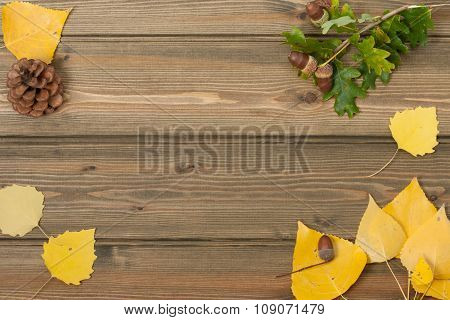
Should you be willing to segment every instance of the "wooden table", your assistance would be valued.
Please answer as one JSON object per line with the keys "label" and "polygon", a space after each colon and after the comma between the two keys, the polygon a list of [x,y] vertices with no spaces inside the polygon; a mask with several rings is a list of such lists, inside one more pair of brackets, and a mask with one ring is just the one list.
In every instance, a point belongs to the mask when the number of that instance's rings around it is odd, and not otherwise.
{"label": "wooden table", "polygon": [[[35,1],[53,8],[75,7],[67,22],[54,64],[63,77],[70,99],[58,113],[36,120],[16,114],[6,100],[6,85],[1,86],[0,119],[0,184],[34,185],[45,193],[46,204],[41,225],[51,235],[95,227],[97,231],[95,274],[77,288],[53,279],[37,297],[44,299],[173,299],[247,298],[292,299],[289,278],[275,279],[275,275],[290,271],[297,219],[316,229],[350,239],[354,238],[370,192],[382,206],[392,199],[416,175],[437,207],[449,200],[450,110],[449,90],[450,14],[448,9],[435,9],[436,25],[427,47],[412,51],[395,73],[389,86],[380,85],[364,100],[358,100],[362,112],[352,120],[338,117],[310,83],[299,80],[287,60],[288,48],[281,45],[280,33],[295,23],[308,33],[317,33],[305,18],[304,1],[272,0],[234,1],[100,0],[66,1]],[[45,237],[36,229],[23,238],[0,237],[0,298],[29,298],[50,277],[40,256]],[[389,168],[375,178],[362,178],[382,166],[396,150],[388,128],[389,118],[397,111],[418,105],[438,107],[440,142],[435,154],[417,159],[401,151]],[[401,295],[384,264],[368,266],[359,280],[345,296],[350,299],[399,299]],[[405,1],[354,1],[350,4],[359,12],[369,12],[376,15],[402,5]],[[0,61],[0,74],[5,74],[15,58],[3,48]],[[398,261],[392,264],[401,282],[406,285],[406,274]],[[161,133],[158,146],[143,139],[153,131]],[[284,157],[281,168],[268,167],[267,160]],[[282,137],[270,137],[273,131],[282,132]],[[302,148],[302,153],[292,154],[294,148]]]}

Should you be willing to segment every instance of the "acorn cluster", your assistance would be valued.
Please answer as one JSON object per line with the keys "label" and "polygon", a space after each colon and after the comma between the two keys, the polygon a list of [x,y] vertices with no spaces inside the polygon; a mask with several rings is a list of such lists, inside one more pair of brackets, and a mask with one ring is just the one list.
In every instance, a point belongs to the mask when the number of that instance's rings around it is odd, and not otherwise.
{"label": "acorn cluster", "polygon": [[319,67],[316,59],[310,55],[297,51],[292,51],[288,58],[291,64],[295,67],[299,69],[306,78],[308,78],[314,75],[317,85],[320,91],[324,93],[330,91],[333,85],[333,69],[332,65],[328,64]]}
{"label": "acorn cluster", "polygon": [[[292,65],[300,70],[302,74],[305,78],[309,78],[314,74],[315,81],[320,91],[324,93],[330,91],[333,85],[333,67],[329,64],[322,66],[318,66],[317,60],[313,56],[297,51],[292,51],[288,58]],[[319,27],[329,19],[329,14],[327,10],[331,5],[329,0],[318,0],[307,3],[306,7],[306,11],[313,25]]]}

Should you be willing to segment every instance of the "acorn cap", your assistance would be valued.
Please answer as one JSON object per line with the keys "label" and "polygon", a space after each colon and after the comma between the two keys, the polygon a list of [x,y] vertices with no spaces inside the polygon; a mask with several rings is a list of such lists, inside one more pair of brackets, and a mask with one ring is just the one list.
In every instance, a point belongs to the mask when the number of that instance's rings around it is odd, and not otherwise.
{"label": "acorn cap", "polygon": [[333,75],[333,67],[329,64],[328,63],[327,65],[320,67],[316,70],[315,74],[316,78],[320,79],[329,78]]}
{"label": "acorn cap", "polygon": [[310,55],[307,63],[306,66],[302,69],[301,70],[303,74],[307,77],[309,77],[316,71],[317,67],[317,60],[313,57],[311,56]]}

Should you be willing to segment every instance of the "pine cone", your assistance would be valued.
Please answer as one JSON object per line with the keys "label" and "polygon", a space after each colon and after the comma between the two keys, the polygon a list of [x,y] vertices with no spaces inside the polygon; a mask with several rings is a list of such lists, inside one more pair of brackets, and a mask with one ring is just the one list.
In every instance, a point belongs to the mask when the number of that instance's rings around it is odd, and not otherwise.
{"label": "pine cone", "polygon": [[27,59],[23,58],[12,65],[11,69],[7,75],[7,87],[10,88],[8,94],[7,99],[11,102],[13,107],[18,113],[37,117],[54,112],[56,108],[60,107],[63,103],[63,85],[59,76],[55,71],[54,67],[39,60]]}

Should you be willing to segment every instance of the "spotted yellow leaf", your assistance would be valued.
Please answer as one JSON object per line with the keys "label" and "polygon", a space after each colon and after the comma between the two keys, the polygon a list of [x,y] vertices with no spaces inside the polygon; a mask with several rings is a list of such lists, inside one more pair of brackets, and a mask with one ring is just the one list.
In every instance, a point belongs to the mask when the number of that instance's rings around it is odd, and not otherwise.
{"label": "spotted yellow leaf", "polygon": [[[292,291],[295,297],[300,300],[320,300],[333,299],[340,296],[348,290],[359,277],[365,266],[367,261],[367,257],[363,250],[358,246],[346,240],[330,235],[331,240],[335,251],[335,258],[329,262],[297,272],[292,274]],[[302,222],[298,222],[298,229],[297,238],[294,251],[293,264],[293,271],[323,262],[318,253],[318,242],[323,234],[307,227]]]}
{"label": "spotted yellow leaf", "polygon": [[80,285],[80,281],[88,279],[93,272],[93,264],[96,259],[94,246],[95,242],[95,229],[90,229],[77,232],[71,232],[67,231],[55,238],[51,237],[43,246],[44,252],[42,256],[46,266],[53,277],[58,279],[68,284]]}
{"label": "spotted yellow leaf", "polygon": [[423,257],[420,257],[417,263],[411,276],[411,280],[413,284],[413,285],[420,286],[426,285],[430,284],[433,280],[434,276],[432,269]]}
{"label": "spotted yellow leaf", "polygon": [[3,6],[2,13],[2,27],[5,46],[18,59],[24,58],[33,59],[39,59],[47,63],[51,63],[55,51],[59,43],[63,27],[71,10],[60,10],[48,9],[41,6],[25,2],[13,2]]}
{"label": "spotted yellow leaf", "polygon": [[34,187],[29,186],[25,186],[11,185],[0,190],[0,228],[2,233],[13,236],[18,236],[22,237],[33,229],[38,226],[40,219],[42,218],[44,205],[44,195]]}
{"label": "spotted yellow leaf", "polygon": [[393,118],[390,119],[390,128],[393,138],[398,143],[398,148],[406,151],[414,156],[420,155],[421,156],[435,151],[433,148],[438,144],[437,140],[438,130],[438,124],[436,112],[436,108],[432,107],[426,108],[422,107],[418,107],[414,109],[408,109],[404,111],[396,113]]}
{"label": "spotted yellow leaf", "polygon": [[435,279],[445,280],[450,279],[450,223],[445,212],[445,208],[443,206],[436,214],[436,215],[427,221],[414,232],[407,240],[401,251],[400,256],[401,262],[409,271],[413,271],[420,258],[423,257],[430,266],[433,271]]}
{"label": "spotted yellow leaf", "polygon": [[429,284],[420,284],[416,282],[412,282],[413,287],[416,292],[423,294],[424,292],[426,296],[430,296],[433,297],[437,299],[446,300],[450,300],[450,280],[434,280]]}
{"label": "spotted yellow leaf", "polygon": [[406,240],[406,236],[402,228],[398,222],[388,214],[383,211],[376,203],[373,198],[369,194],[369,203],[360,223],[356,238],[356,244],[360,246],[368,255],[368,262],[371,263],[383,262],[391,259],[398,255],[403,245]]}
{"label": "spotted yellow leaf", "polygon": [[392,216],[402,227],[408,238],[412,235],[417,228],[424,224],[426,221],[435,216],[437,211],[433,204],[429,201],[416,178],[414,178],[408,186],[403,190],[388,204],[382,210]]}

